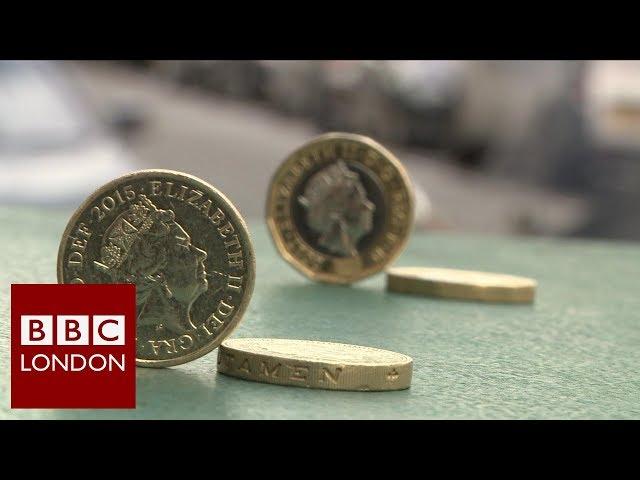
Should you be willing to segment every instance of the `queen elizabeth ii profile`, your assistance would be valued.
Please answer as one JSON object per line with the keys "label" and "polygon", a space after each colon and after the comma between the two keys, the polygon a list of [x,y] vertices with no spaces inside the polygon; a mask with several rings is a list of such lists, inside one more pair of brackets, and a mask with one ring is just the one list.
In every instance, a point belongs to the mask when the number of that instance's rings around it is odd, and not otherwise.
{"label": "queen elizabeth ii profile", "polygon": [[350,170],[344,161],[339,160],[313,175],[309,180],[302,195],[297,199],[306,210],[306,220],[308,227],[319,235],[318,244],[337,256],[358,256],[357,245],[361,238],[370,233],[373,228],[373,214],[376,206],[368,200],[366,191],[357,173]]}
{"label": "queen elizabeth ii profile", "polygon": [[106,273],[114,283],[132,283],[136,284],[137,325],[165,328],[177,334],[183,334],[196,328],[192,321],[190,311],[195,300],[209,288],[204,263],[207,256],[205,251],[194,246],[189,235],[183,227],[175,221],[175,213],[171,210],[158,209],[145,195],[139,195],[139,201],[131,205],[129,209],[118,216],[104,233],[100,262],[94,262],[97,268]]}

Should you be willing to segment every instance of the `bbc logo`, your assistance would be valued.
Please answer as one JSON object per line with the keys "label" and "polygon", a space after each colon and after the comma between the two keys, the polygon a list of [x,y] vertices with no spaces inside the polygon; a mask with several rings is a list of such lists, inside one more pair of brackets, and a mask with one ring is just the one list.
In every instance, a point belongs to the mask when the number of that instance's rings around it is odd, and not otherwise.
{"label": "bbc logo", "polygon": [[68,345],[79,346],[87,345],[116,346],[125,345],[125,315],[119,315],[21,315],[21,327],[20,331],[21,345],[26,346],[30,345],[47,346],[57,345],[62,346]]}
{"label": "bbc logo", "polygon": [[134,284],[13,284],[11,288],[11,408],[136,408],[136,292]]}

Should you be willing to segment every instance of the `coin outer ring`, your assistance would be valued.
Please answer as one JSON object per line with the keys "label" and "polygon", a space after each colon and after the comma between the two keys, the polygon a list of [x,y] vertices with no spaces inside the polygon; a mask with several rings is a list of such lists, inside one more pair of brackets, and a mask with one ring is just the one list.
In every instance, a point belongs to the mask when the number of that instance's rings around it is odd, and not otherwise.
{"label": "coin outer ring", "polygon": [[[408,173],[398,158],[383,146],[370,138],[362,135],[338,132],[331,132],[316,137],[292,152],[278,168],[272,177],[269,186],[266,207],[266,221],[276,248],[283,258],[298,271],[312,280],[335,284],[350,284],[375,274],[381,271],[395,260],[405,248],[413,229],[415,208],[415,195]],[[378,262],[369,268],[353,271],[348,274],[343,272],[341,274],[320,272],[310,268],[289,252],[281,230],[278,226],[275,216],[276,210],[276,203],[275,199],[276,187],[281,177],[294,166],[302,152],[316,145],[331,140],[345,140],[363,144],[376,151],[394,167],[407,191],[409,208],[407,221],[409,226],[403,237],[396,242],[391,250],[386,254],[383,262]],[[309,249],[316,250],[310,245],[300,239]]]}
{"label": "coin outer ring", "polygon": [[[400,357],[404,357],[405,361],[400,362],[373,364],[353,362],[331,362],[293,358],[284,354],[273,352],[257,353],[234,347],[225,342],[218,349],[217,371],[222,374],[256,382],[316,389],[351,391],[391,391],[408,389],[411,383],[413,366],[413,360],[406,355],[392,352]],[[331,342],[308,341],[317,344],[329,344],[335,346],[346,346],[350,349],[359,348],[370,350],[382,350],[377,348]],[[290,340],[288,339],[267,339],[271,340]],[[299,341],[303,346],[307,341]],[[242,341],[246,339],[234,339]]]}
{"label": "coin outer ring", "polygon": [[[511,278],[524,284],[517,286],[495,285],[480,285],[455,281],[426,278],[422,275],[428,275],[430,268],[425,268],[422,273],[417,270],[412,272],[401,267],[387,269],[387,290],[399,293],[417,294],[436,297],[497,303],[530,303],[534,302],[537,282],[532,279],[510,275],[486,272],[456,270],[456,272],[463,273],[478,274]],[[450,270],[448,269],[436,269],[440,270]]]}
{"label": "coin outer ring", "polygon": [[183,364],[204,356],[219,346],[235,329],[241,321],[252,296],[255,280],[256,262],[250,234],[243,217],[233,203],[221,192],[207,182],[195,176],[181,172],[165,169],[143,169],[128,173],[112,180],[99,188],[84,201],[76,210],[70,219],[63,233],[58,251],[57,266],[57,282],[63,284],[63,263],[65,248],[70,235],[79,219],[88,207],[102,195],[109,192],[115,187],[129,180],[140,180],[140,178],[148,178],[160,175],[170,176],[177,180],[188,180],[196,183],[203,188],[209,189],[213,195],[221,200],[240,226],[239,232],[244,238],[243,248],[246,253],[247,270],[247,281],[245,289],[245,294],[237,308],[237,311],[232,321],[225,328],[224,335],[220,335],[213,341],[200,349],[178,358],[158,360],[146,360],[136,358],[136,366],[160,368]]}

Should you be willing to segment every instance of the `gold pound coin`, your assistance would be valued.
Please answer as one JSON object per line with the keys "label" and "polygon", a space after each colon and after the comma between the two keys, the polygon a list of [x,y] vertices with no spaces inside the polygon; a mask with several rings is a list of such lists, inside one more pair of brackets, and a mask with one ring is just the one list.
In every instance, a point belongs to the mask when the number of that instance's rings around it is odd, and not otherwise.
{"label": "gold pound coin", "polygon": [[438,268],[414,267],[395,267],[387,270],[387,289],[394,292],[418,294],[429,296],[491,302],[520,303],[528,303],[533,302],[537,284],[535,280],[528,278],[495,273]]}
{"label": "gold pound coin", "polygon": [[414,207],[413,191],[407,173],[397,158],[378,143],[364,136],[344,133],[328,133],[312,140],[291,154],[278,169],[272,178],[268,194],[266,211],[267,223],[276,247],[287,262],[311,279],[330,283],[349,284],[379,272],[400,254],[406,243],[413,225]]}
{"label": "gold pound coin", "polygon": [[57,265],[58,283],[135,283],[137,304],[136,365],[146,367],[163,367],[185,363],[208,353],[220,344],[238,324],[249,302],[254,285],[255,265],[253,249],[244,220],[230,201],[211,185],[193,176],[169,170],[142,170],[115,179],[97,190],[78,209],[68,223],[60,244]]}
{"label": "gold pound coin", "polygon": [[401,390],[409,388],[411,381],[413,360],[406,355],[376,348],[346,344],[304,340],[265,338],[244,338],[226,340],[221,346],[218,352],[218,372],[243,379],[260,382],[302,387],[335,390],[370,391]]}

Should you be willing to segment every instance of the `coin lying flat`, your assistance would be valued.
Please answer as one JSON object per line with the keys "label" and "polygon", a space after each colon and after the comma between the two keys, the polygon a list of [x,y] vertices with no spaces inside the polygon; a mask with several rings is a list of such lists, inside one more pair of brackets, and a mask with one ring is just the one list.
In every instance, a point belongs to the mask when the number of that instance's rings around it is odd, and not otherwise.
{"label": "coin lying flat", "polygon": [[389,291],[418,294],[438,297],[495,302],[529,303],[534,300],[537,283],[534,279],[495,273],[438,268],[414,267],[395,267],[387,270],[387,287]]}
{"label": "coin lying flat", "polygon": [[372,391],[399,390],[409,388],[411,381],[413,361],[409,356],[381,349],[355,345],[305,340],[262,338],[227,339],[221,346],[218,352],[218,372],[247,380],[284,385],[334,390]]}
{"label": "coin lying flat", "polygon": [[378,143],[364,136],[342,133],[329,133],[315,138],[291,154],[278,169],[271,180],[266,209],[267,223],[276,247],[285,260],[309,278],[325,282],[346,284],[357,281],[380,271],[400,254],[407,241],[413,224],[414,208],[414,195],[407,173],[397,158]]}
{"label": "coin lying flat", "polygon": [[142,170],[118,178],[101,187],[82,204],[71,218],[62,237],[58,255],[57,268],[58,283],[134,283],[136,287],[137,316],[136,361],[137,366],[162,367],[185,363],[206,354],[219,345],[240,321],[252,294],[255,272],[255,263],[253,249],[244,220],[229,200],[211,185],[191,175],[167,170]]}

